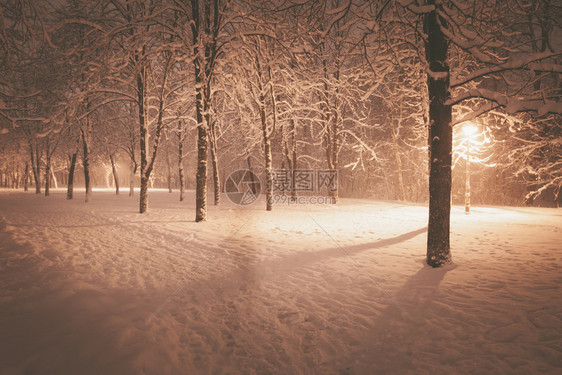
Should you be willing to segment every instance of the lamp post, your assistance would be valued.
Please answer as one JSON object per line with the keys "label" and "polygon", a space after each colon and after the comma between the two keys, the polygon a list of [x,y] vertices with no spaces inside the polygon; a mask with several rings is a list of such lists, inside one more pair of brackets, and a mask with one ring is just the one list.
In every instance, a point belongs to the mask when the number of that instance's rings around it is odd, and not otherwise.
{"label": "lamp post", "polygon": [[465,214],[470,214],[470,147],[471,137],[477,130],[476,126],[471,123],[469,123],[463,127],[463,132],[467,138],[466,166],[465,175]]}

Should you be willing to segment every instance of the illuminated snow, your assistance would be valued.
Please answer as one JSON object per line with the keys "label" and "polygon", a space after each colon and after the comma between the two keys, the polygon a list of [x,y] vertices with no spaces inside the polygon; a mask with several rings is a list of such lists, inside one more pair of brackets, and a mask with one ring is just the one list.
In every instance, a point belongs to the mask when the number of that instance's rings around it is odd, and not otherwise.
{"label": "illuminated snow", "polygon": [[275,206],[273,212],[265,212],[263,200],[242,209],[225,201],[221,207],[210,207],[208,223],[193,223],[193,192],[180,204],[177,194],[151,190],[149,213],[137,214],[137,199],[96,190],[91,203],[64,200],[64,192],[57,190],[48,198],[27,193],[0,192],[0,355],[1,373],[12,374],[175,374],[214,373],[301,374],[442,373],[556,373],[562,365],[561,346],[562,212],[558,209],[474,207],[469,217],[460,206],[452,208],[452,242],[453,265],[434,270],[424,265],[427,207],[403,203],[343,199],[341,205]]}

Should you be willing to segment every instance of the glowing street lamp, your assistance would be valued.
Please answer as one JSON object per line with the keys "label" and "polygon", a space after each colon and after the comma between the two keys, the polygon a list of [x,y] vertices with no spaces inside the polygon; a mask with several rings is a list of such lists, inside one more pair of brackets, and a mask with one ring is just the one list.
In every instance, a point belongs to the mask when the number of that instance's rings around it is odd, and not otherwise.
{"label": "glowing street lamp", "polygon": [[463,132],[467,139],[467,144],[466,167],[465,190],[465,214],[470,214],[470,148],[471,136],[475,134],[478,130],[476,126],[469,122],[463,128]]}

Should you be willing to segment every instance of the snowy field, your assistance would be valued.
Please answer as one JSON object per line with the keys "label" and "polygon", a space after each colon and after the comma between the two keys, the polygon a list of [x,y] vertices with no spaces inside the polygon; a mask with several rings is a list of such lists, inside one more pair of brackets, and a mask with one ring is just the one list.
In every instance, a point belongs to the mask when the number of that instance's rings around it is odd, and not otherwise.
{"label": "snowy field", "polygon": [[453,207],[451,240],[454,265],[435,270],[424,265],[427,207],[391,202],[345,199],[338,206],[275,206],[273,212],[265,212],[262,202],[241,209],[225,200],[220,207],[209,207],[209,222],[194,224],[193,191],[184,203],[178,202],[178,192],[150,191],[149,213],[138,215],[138,198],[95,190],[92,202],[83,204],[83,192],[77,192],[75,201],[67,201],[62,189],[47,197],[15,191],[0,191],[0,374],[562,374],[562,209],[475,207],[468,217],[460,206]]}

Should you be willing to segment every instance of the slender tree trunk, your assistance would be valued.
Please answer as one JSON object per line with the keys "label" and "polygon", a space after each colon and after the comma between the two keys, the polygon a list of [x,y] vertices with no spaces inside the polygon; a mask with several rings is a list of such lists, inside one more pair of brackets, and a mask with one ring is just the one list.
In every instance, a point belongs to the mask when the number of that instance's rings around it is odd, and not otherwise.
{"label": "slender tree trunk", "polygon": [[332,124],[332,145],[331,150],[332,154],[331,157],[333,169],[336,173],[335,189],[331,190],[332,203],[335,204],[339,201],[339,175],[338,177],[339,169],[339,136],[340,138],[339,132],[341,117],[340,110],[339,97],[340,91],[339,87],[340,73],[340,64],[336,61],[336,69],[334,73],[334,77],[338,84],[336,87],[334,99],[334,116]]}
{"label": "slender tree trunk", "polygon": [[[275,99],[273,92],[273,88],[270,89],[272,105],[273,123],[271,131],[268,131],[266,112],[265,108],[266,102],[264,92],[264,86],[262,82],[262,70],[259,53],[255,57],[257,73],[258,75],[259,103],[260,117],[262,129],[262,135],[264,146],[264,151],[266,183],[265,189],[266,189],[266,211],[272,211],[273,205],[273,186],[272,163],[271,140],[271,136],[275,129],[276,116]],[[268,70],[269,76],[269,82],[271,82],[271,69]]]}
{"label": "slender tree trunk", "polygon": [[[425,15],[425,29],[428,37],[425,49],[430,71],[427,78],[428,90],[430,103],[429,118],[430,173],[429,178],[429,216],[427,246],[427,263],[434,268],[451,262],[449,235],[450,231],[451,177],[452,149],[452,117],[451,106],[445,103],[450,97],[449,78],[450,74],[447,60],[448,50],[448,43],[441,29],[446,21],[438,18],[438,10],[436,9]],[[435,0],[430,0],[428,4],[435,4]]]}
{"label": "slender tree trunk", "polygon": [[41,194],[41,187],[40,189],[41,183],[41,152],[38,147],[37,147],[35,151],[35,155],[36,155],[35,159],[36,167],[36,184],[37,182],[36,192],[37,194]]}
{"label": "slender tree trunk", "polygon": [[74,177],[76,162],[77,156],[77,152],[76,152],[71,155],[73,156],[69,156],[70,160],[70,165],[68,178],[67,193],[67,199],[73,199],[73,193]]}
{"label": "slender tree trunk", "polygon": [[149,143],[147,88],[147,68],[143,67],[137,77],[138,98],[139,108],[140,143],[141,163],[141,183],[139,209],[140,213],[146,212],[148,208],[148,182],[153,188],[153,179],[151,175],[156,158],[163,127],[164,97],[164,93],[168,76],[168,70],[170,66],[171,58],[168,56],[163,74],[163,81],[160,88],[160,93],[158,105],[158,113],[156,131],[154,135],[154,140],[152,148],[152,153],[149,160],[149,152],[148,154]]}
{"label": "slender tree trunk", "polygon": [[272,161],[271,144],[270,137],[267,130],[267,124],[265,118],[265,109],[262,104],[261,114],[262,122],[262,128],[264,147],[265,164],[266,180],[266,210],[271,211],[273,207],[273,189],[272,166]]}
{"label": "slender tree trunk", "polygon": [[405,194],[405,190],[403,178],[403,168],[398,145],[397,136],[395,132],[394,122],[391,119],[391,124],[392,126],[391,131],[393,143],[393,147],[396,161],[397,165],[397,170],[398,180],[399,192],[400,196],[399,197],[402,202],[406,200]]}
{"label": "slender tree trunk", "polygon": [[29,163],[27,160],[25,166],[24,183],[24,191],[28,192],[28,188],[29,172]]}
{"label": "slender tree trunk", "polygon": [[172,171],[171,162],[169,154],[169,150],[167,148],[166,152],[167,172],[167,176],[168,192],[171,193],[173,192],[172,185]]}
{"label": "slender tree trunk", "polygon": [[139,212],[142,213],[146,212],[148,208],[148,192],[149,174],[147,174],[148,160],[148,125],[146,121],[145,95],[146,83],[146,69],[142,68],[140,73],[137,76],[137,80],[139,121],[140,159],[140,189]]}
{"label": "slender tree trunk", "polygon": [[134,196],[134,192],[135,182],[136,171],[138,167],[137,163],[133,160],[131,160],[130,176],[129,187],[129,195],[130,197]]}
{"label": "slender tree trunk", "polygon": [[248,153],[247,160],[248,170],[253,173],[250,174],[251,178],[251,187],[250,185],[251,190],[254,195],[254,196],[258,193],[257,190],[256,182],[254,177],[255,175],[253,172],[253,170],[251,164],[251,158],[249,154]]}
{"label": "slender tree trunk", "polygon": [[40,169],[40,155],[38,151],[31,148],[30,147],[31,164],[34,180],[35,186],[35,190],[36,194],[41,194],[41,190]]}
{"label": "slender tree trunk", "polygon": [[209,139],[212,167],[213,171],[214,193],[214,205],[219,205],[220,201],[220,179],[218,167],[217,149],[216,140],[215,127],[214,122],[210,128]]}
{"label": "slender tree trunk", "polygon": [[[335,132],[337,131],[337,118],[332,116],[332,111],[330,107],[330,92],[328,84],[330,77],[328,73],[328,68],[327,59],[323,56],[322,61],[323,73],[324,79],[322,99],[323,103],[322,107],[324,112],[323,116],[324,128],[325,133],[324,138],[327,166],[329,170],[337,170],[337,140]],[[331,191],[331,188],[329,192],[333,204],[337,203],[338,195],[337,184],[336,189]],[[321,46],[322,50],[322,54],[324,54],[324,42]],[[337,104],[335,104],[333,108],[337,108]]]}
{"label": "slender tree trunk", "polygon": [[[289,166],[292,170],[292,176],[295,176],[295,171],[296,171],[298,167],[297,162],[297,158],[296,135],[296,130],[295,121],[291,119],[291,132],[292,154],[292,160],[289,164]],[[291,197],[292,201],[296,201],[297,194],[296,191],[294,184],[292,184],[291,195]]]}
{"label": "slender tree trunk", "polygon": [[[81,131],[83,151],[83,157],[82,159],[84,172],[85,184],[85,202],[89,202],[90,200],[92,189],[90,179],[90,154],[89,143],[90,135],[89,137],[90,130],[82,128]],[[87,128],[89,128],[89,120],[88,120]]]}
{"label": "slender tree trunk", "polygon": [[45,173],[45,196],[50,196],[51,173],[51,158],[48,151],[47,152],[46,158]]}
{"label": "slender tree trunk", "polygon": [[54,170],[51,167],[51,185],[56,189],[58,189],[58,181]]}
{"label": "slender tree trunk", "polygon": [[179,143],[178,150],[178,172],[180,196],[179,198],[180,202],[184,200],[185,198],[185,189],[184,180],[183,159],[183,138],[182,134],[178,134],[178,139]]}
{"label": "slender tree trunk", "polygon": [[116,195],[119,195],[119,183],[118,176],[115,163],[114,157],[111,153],[110,156],[110,158],[114,180],[115,185]]}

